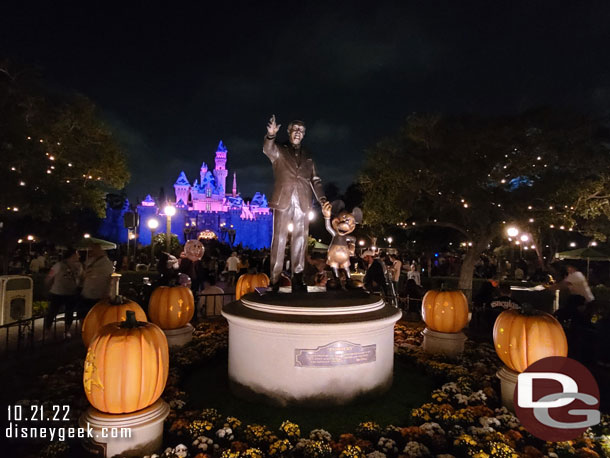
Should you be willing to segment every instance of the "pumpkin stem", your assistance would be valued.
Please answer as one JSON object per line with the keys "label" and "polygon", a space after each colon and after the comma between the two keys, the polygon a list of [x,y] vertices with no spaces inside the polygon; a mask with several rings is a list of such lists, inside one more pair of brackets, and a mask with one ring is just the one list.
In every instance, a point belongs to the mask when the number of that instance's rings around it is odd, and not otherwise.
{"label": "pumpkin stem", "polygon": [[142,323],[137,321],[135,312],[131,310],[127,310],[126,313],[126,320],[122,322],[121,321],[120,327],[123,328],[127,328],[132,329],[138,327],[142,325]]}

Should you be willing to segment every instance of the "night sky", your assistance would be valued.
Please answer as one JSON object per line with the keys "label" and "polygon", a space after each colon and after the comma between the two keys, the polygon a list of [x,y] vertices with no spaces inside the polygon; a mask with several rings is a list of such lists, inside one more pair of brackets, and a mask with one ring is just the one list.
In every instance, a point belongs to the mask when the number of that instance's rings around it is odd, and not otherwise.
{"label": "night sky", "polygon": [[313,153],[323,180],[344,188],[356,178],[366,148],[395,130],[411,112],[478,113],[496,114],[513,112],[542,105],[569,106],[598,115],[606,115],[610,102],[610,2],[574,2],[404,1],[342,2],[202,1],[187,7],[185,2],[145,2],[132,6],[114,6],[107,2],[82,2],[68,6],[62,2],[26,2],[0,6],[0,56],[41,69],[45,80],[58,88],[77,90],[94,100],[123,143],[130,160],[132,179],[127,191],[132,199],[158,193],[160,185],[168,191],[182,169],[193,182],[203,160],[213,167],[214,152],[221,138],[229,149],[228,169],[238,173],[238,187],[244,197],[260,191],[270,194],[272,179],[271,165],[260,147],[268,118],[274,112],[284,129],[292,118],[304,119],[308,126],[305,144]]}

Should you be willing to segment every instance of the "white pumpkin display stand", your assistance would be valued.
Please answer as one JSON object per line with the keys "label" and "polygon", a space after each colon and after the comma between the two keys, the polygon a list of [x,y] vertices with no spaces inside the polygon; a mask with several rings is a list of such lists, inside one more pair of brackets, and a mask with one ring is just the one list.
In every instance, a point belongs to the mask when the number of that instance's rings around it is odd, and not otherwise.
{"label": "white pumpkin display stand", "polygon": [[261,296],[255,293],[246,295],[239,300],[224,306],[222,314],[229,322],[229,377],[232,391],[238,396],[249,399],[258,398],[274,404],[341,405],[361,396],[385,391],[391,386],[393,375],[394,349],[394,324],[401,318],[401,311],[384,303],[379,297],[360,291],[334,291],[321,293],[269,294]]}
{"label": "white pumpkin display stand", "polygon": [[163,330],[163,331],[167,338],[168,344],[170,348],[180,347],[191,341],[194,328],[189,322],[187,325],[183,327],[175,329],[167,330]]}
{"label": "white pumpkin display stand", "polygon": [[422,331],[423,341],[422,347],[425,352],[432,354],[441,354],[450,357],[459,357],[463,352],[464,348],[464,344],[467,338],[463,332],[453,333],[446,333],[435,331],[427,327]]}
{"label": "white pumpkin display stand", "polygon": [[501,385],[501,395],[502,405],[508,409],[514,412],[514,393],[519,373],[504,366],[495,374],[500,379]]}
{"label": "white pumpkin display stand", "polygon": [[[93,438],[83,439],[83,446],[86,451],[93,456],[108,458],[118,455],[125,456],[141,456],[158,452],[162,448],[163,434],[163,423],[169,412],[169,405],[160,398],[152,405],[142,410],[127,414],[106,414],[90,406],[79,419],[79,425],[86,431],[91,427]],[[130,436],[127,436],[127,431],[130,431]]]}

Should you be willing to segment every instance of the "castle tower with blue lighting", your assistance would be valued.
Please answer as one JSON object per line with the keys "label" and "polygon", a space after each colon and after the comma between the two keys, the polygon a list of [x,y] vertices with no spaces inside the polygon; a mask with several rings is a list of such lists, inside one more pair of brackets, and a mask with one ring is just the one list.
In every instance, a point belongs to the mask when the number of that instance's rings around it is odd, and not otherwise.
{"label": "castle tower with blue lighting", "polygon": [[[198,177],[191,184],[185,171],[180,172],[174,184],[176,214],[171,219],[171,232],[176,234],[182,243],[190,239],[210,239],[215,238],[234,246],[240,245],[246,248],[259,249],[270,247],[272,234],[272,214],[268,206],[266,196],[257,192],[250,201],[244,201],[237,189],[237,177],[234,171],[232,187],[227,193],[226,183],[228,175],[227,163],[228,151],[221,139],[215,154],[214,169],[210,170],[204,161],[201,166]],[[139,226],[138,241],[141,245],[148,245],[151,241],[151,232],[146,223],[154,217],[159,223],[159,232],[165,227],[165,216],[162,212],[166,202],[157,202],[150,195],[136,207],[140,222]],[[103,236],[111,234],[105,229],[99,234]],[[107,229],[111,224],[105,221],[102,227]],[[126,242],[122,240],[112,240],[119,243]]]}

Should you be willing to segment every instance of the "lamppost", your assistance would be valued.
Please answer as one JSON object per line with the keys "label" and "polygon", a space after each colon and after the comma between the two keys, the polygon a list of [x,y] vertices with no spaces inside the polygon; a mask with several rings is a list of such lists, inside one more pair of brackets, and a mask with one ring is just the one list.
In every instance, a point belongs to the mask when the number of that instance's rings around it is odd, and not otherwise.
{"label": "lamppost", "polygon": [[32,252],[32,242],[34,241],[34,237],[33,235],[29,235],[28,234],[27,239],[29,243],[29,253],[31,256]]}
{"label": "lamppost", "polygon": [[[520,257],[522,257],[522,255],[523,245],[527,243],[529,240],[529,236],[526,234],[522,234],[520,238],[521,242],[524,242],[519,245],[520,247]],[[527,250],[527,247],[526,248]]]}
{"label": "lamppost", "polygon": [[147,225],[151,232],[151,263],[155,262],[154,261],[154,242],[155,230],[158,228],[159,224],[158,220],[154,218],[152,218],[147,221]]}
{"label": "lamppost", "polygon": [[[517,227],[511,226],[506,229],[506,232],[509,239],[510,245],[510,260],[511,264],[514,264],[514,253],[513,248],[512,239],[517,237],[519,234],[519,230]],[[514,243],[518,245],[520,245],[518,241]]]}
{"label": "lamppost", "polygon": [[168,252],[170,251],[171,229],[171,219],[176,213],[176,208],[170,205],[167,205],[164,209],[165,214],[167,219],[166,220],[166,251]]}

